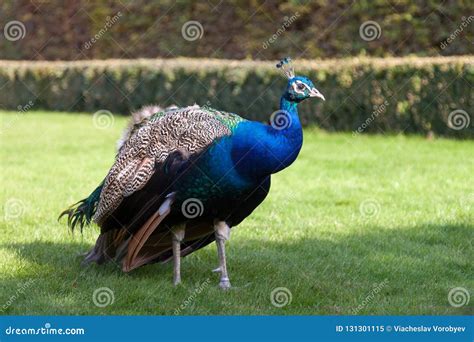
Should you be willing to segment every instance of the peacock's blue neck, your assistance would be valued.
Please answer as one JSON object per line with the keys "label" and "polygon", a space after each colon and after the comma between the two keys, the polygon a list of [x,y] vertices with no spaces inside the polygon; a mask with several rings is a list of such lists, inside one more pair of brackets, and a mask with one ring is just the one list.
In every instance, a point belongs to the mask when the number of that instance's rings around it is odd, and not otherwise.
{"label": "peacock's blue neck", "polygon": [[297,103],[288,99],[284,95],[280,102],[280,109],[285,115],[278,120],[278,115],[273,117],[274,121],[272,125],[266,125],[256,122],[243,122],[235,130],[232,156],[235,164],[240,173],[253,177],[263,177],[279,171],[291,165],[296,158],[302,146],[303,135],[302,134],[302,127],[298,116]]}
{"label": "peacock's blue neck", "polygon": [[297,102],[291,101],[288,99],[286,95],[283,95],[280,100],[280,110],[284,110],[288,111],[297,115]]}
{"label": "peacock's blue neck", "polygon": [[[280,98],[280,111],[287,114],[289,119],[289,124],[282,128],[285,137],[286,136],[296,134],[296,135],[300,134],[302,139],[302,129],[298,114],[298,110],[297,107],[298,103],[293,101],[288,100],[285,95]],[[272,126],[276,126],[278,131],[277,123]]]}

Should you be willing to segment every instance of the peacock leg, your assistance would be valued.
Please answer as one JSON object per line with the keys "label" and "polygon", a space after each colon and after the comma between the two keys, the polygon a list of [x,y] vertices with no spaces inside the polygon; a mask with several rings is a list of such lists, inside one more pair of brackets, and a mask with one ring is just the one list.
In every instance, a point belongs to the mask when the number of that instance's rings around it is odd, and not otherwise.
{"label": "peacock leg", "polygon": [[217,221],[217,219],[214,223],[214,227],[219,261],[220,282],[219,285],[222,289],[229,289],[231,286],[227,271],[226,261],[225,246],[225,242],[229,239],[230,235],[230,228],[225,221]]}
{"label": "peacock leg", "polygon": [[178,285],[181,281],[181,275],[180,270],[181,266],[180,262],[181,256],[181,242],[183,241],[185,233],[185,225],[180,225],[175,227],[171,230],[172,236],[173,261],[173,267],[174,271],[173,282],[174,285]]}

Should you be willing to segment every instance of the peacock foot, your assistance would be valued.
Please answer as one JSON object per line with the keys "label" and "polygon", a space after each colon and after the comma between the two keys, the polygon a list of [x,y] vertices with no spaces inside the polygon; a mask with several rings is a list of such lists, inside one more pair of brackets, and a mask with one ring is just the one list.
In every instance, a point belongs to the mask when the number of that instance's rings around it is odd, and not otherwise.
{"label": "peacock foot", "polygon": [[231,284],[229,278],[221,278],[219,283],[219,287],[224,290],[227,290],[231,288]]}

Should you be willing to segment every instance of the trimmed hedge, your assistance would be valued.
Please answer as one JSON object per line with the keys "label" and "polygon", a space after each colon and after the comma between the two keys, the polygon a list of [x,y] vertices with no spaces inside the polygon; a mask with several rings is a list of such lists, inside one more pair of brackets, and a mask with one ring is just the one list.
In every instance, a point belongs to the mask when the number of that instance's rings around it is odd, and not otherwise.
{"label": "trimmed hedge", "polygon": [[[205,1],[185,0],[144,0],[122,1],[77,0],[71,1],[49,0],[0,0],[0,37],[8,21],[17,20],[23,23],[25,35],[19,40],[0,39],[0,59],[31,60],[62,60],[128,58],[169,58],[183,56],[187,57],[272,60],[287,55],[309,58],[336,58],[364,55],[376,57],[416,55],[422,56],[474,54],[473,6],[472,0],[453,0],[447,1],[425,0],[372,0],[368,1],[340,0],[321,0],[317,1],[301,0],[258,1],[252,0],[209,0]],[[200,26],[192,26],[201,34],[190,41],[183,38],[182,30],[189,21],[198,21]],[[369,41],[362,39],[360,30],[370,37]],[[364,27],[375,29],[365,31]],[[91,41],[98,36],[99,40]]]}
{"label": "trimmed hedge", "polygon": [[[278,108],[279,99],[286,82],[272,62],[192,59],[149,60],[122,60],[55,62],[0,61],[0,106],[5,109],[22,110],[26,108],[66,111],[94,112],[100,109],[106,109],[116,113],[127,113],[145,104],[156,103],[166,106],[173,104],[184,106],[196,103],[203,105],[208,104],[216,108],[237,113],[254,120],[267,120],[272,112]],[[425,58],[414,57],[377,59],[373,58],[329,60],[296,60],[295,65],[296,73],[309,76],[326,98],[326,102],[308,100],[300,106],[301,120],[306,125],[315,124],[325,129],[359,132],[389,132],[426,133],[431,131],[444,136],[473,137],[474,79],[474,58],[470,56]],[[470,125],[458,130],[449,127],[448,116],[455,110],[464,110],[467,114]]]}

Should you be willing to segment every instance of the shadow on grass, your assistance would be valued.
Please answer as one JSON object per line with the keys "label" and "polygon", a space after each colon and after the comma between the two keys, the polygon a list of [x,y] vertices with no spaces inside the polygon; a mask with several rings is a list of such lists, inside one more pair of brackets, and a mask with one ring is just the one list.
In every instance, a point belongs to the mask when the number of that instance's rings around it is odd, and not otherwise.
{"label": "shadow on grass", "polygon": [[[472,290],[473,271],[471,242],[473,226],[448,224],[444,225],[427,224],[414,227],[389,228],[373,226],[359,233],[346,234],[339,232],[328,236],[290,241],[273,241],[265,239],[245,239],[242,235],[230,242],[228,255],[230,274],[233,284],[245,291],[266,293],[275,287],[284,286],[292,289],[295,299],[292,309],[302,309],[294,313],[311,314],[316,302],[322,307],[326,305],[332,309],[321,312],[328,314],[349,313],[344,307],[355,307],[369,294],[375,284],[386,283],[381,302],[386,308],[377,313],[400,314],[413,312],[435,314],[443,313],[458,314],[472,314],[472,304],[455,310],[448,305],[447,294],[452,287],[463,287]],[[15,253],[30,264],[4,276],[4,291],[13,292],[21,281],[38,278],[45,288],[59,281],[67,282],[74,287],[76,282],[91,283],[126,283],[132,292],[138,287],[151,284],[173,294],[171,265],[149,265],[128,274],[122,274],[119,266],[111,263],[103,267],[97,265],[79,266],[82,258],[79,254],[89,250],[90,245],[73,241],[66,243],[38,242],[4,244],[0,246]],[[182,268],[184,285],[188,290],[211,275],[210,271],[217,263],[216,249],[208,247],[184,259]]]}

